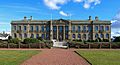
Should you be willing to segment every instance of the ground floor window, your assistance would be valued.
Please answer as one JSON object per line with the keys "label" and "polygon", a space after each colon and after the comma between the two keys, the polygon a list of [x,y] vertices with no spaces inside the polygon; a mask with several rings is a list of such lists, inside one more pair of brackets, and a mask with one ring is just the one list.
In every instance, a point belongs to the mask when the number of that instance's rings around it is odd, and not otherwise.
{"label": "ground floor window", "polygon": [[74,34],[71,36],[74,38],[77,36]]}

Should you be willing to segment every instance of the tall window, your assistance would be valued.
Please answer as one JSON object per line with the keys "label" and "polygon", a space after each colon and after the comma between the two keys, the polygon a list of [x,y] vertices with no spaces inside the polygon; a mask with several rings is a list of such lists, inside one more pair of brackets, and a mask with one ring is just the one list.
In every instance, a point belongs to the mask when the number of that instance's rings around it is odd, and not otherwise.
{"label": "tall window", "polygon": [[39,36],[39,34],[36,34],[36,38],[40,37]]}
{"label": "tall window", "polygon": [[22,40],[22,34],[19,34],[19,36]]}
{"label": "tall window", "polygon": [[71,36],[74,38],[76,38],[76,35],[74,34]]}
{"label": "tall window", "polygon": [[106,34],[106,38],[109,38],[109,34]]}
{"label": "tall window", "polygon": [[83,26],[83,32],[86,32],[86,26]]}
{"label": "tall window", "polygon": [[24,38],[27,38],[27,34],[25,32],[24,34]]}
{"label": "tall window", "polygon": [[46,26],[46,31],[49,32],[50,31],[50,27],[48,26]]}
{"label": "tall window", "polygon": [[103,38],[104,38],[104,36],[101,32],[100,37]]}
{"label": "tall window", "polygon": [[75,32],[75,26],[72,26],[72,32]]}
{"label": "tall window", "polygon": [[45,37],[45,35],[43,33],[41,37],[42,37],[43,40]]}
{"label": "tall window", "polygon": [[36,30],[38,33],[39,29],[39,26],[36,26]]}
{"label": "tall window", "polygon": [[34,30],[33,26],[30,26],[30,31],[33,31]]}
{"label": "tall window", "polygon": [[98,26],[95,26],[95,31],[98,31]]}
{"label": "tall window", "polygon": [[105,30],[106,28],[106,31],[109,31],[109,26],[106,26]]}
{"label": "tall window", "polygon": [[15,32],[14,34],[14,38],[17,38],[17,34]]}
{"label": "tall window", "polygon": [[96,32],[95,38],[98,38],[99,36]]}
{"label": "tall window", "polygon": [[78,34],[78,38],[81,39],[81,34]]}
{"label": "tall window", "polygon": [[14,26],[14,30],[16,30],[16,26]]}
{"label": "tall window", "polygon": [[19,26],[19,30],[22,30],[21,27],[22,26]]}
{"label": "tall window", "polygon": [[68,32],[69,31],[69,27],[67,26],[65,26],[65,31]]}
{"label": "tall window", "polygon": [[44,26],[42,26],[41,29],[42,32],[44,32]]}
{"label": "tall window", "polygon": [[24,31],[28,30],[27,29],[26,25],[25,27],[24,25]]}
{"label": "tall window", "polygon": [[100,30],[103,31],[104,30],[104,26],[100,25]]}
{"label": "tall window", "polygon": [[34,34],[31,34],[31,38],[34,38]]}
{"label": "tall window", "polygon": [[92,26],[88,26],[88,31],[91,32],[92,32]]}
{"label": "tall window", "polygon": [[81,27],[79,25],[78,27],[78,32],[82,31],[81,30]]}

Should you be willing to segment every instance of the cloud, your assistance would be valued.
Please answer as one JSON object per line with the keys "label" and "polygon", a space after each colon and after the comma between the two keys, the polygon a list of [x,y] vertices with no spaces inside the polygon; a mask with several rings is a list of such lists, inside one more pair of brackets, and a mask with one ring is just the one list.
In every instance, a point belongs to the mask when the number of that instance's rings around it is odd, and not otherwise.
{"label": "cloud", "polygon": [[69,16],[72,15],[64,12],[65,11],[60,11],[59,14],[61,14],[63,16]]}
{"label": "cloud", "polygon": [[61,5],[63,5],[69,2],[80,3],[80,4],[83,3],[83,7],[86,9],[88,9],[92,6],[95,6],[101,3],[101,0],[44,0],[44,4],[51,9],[55,10],[59,10],[61,7]]}
{"label": "cloud", "polygon": [[68,2],[69,1],[71,0],[44,0],[45,5],[49,7],[50,9],[57,10],[61,8],[60,5],[62,5]]}

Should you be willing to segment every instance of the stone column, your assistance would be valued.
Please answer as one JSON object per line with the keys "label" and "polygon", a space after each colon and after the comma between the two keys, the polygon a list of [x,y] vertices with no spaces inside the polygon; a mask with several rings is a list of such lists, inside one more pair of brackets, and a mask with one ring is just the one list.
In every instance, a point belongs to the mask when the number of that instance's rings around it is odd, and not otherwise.
{"label": "stone column", "polygon": [[59,35],[58,32],[59,34],[58,30],[59,32],[58,28],[59,26],[57,24],[57,40],[59,40]]}
{"label": "stone column", "polygon": [[53,38],[53,30],[52,21],[51,19],[50,30],[50,40],[54,39]]}
{"label": "stone column", "polygon": [[72,37],[71,30],[72,32],[71,27],[71,21],[69,21],[69,40],[70,38],[72,41],[71,35]]}
{"label": "stone column", "polygon": [[30,32],[29,34],[30,30],[30,25],[28,23],[27,28],[27,37],[30,38]]}
{"label": "stone column", "polygon": [[65,40],[65,26],[64,24],[63,29],[64,30],[63,33],[64,31],[63,40]]}

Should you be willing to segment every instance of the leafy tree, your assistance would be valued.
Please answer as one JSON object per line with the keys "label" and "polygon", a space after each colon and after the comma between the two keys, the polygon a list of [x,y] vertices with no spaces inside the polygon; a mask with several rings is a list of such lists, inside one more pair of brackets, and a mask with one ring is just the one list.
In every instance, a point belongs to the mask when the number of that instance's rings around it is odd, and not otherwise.
{"label": "leafy tree", "polygon": [[112,41],[115,42],[120,42],[120,36],[116,37],[113,38],[116,38]]}
{"label": "leafy tree", "polygon": [[24,39],[24,41],[25,44],[34,43],[39,43],[39,40],[34,38],[28,38]]}
{"label": "leafy tree", "polygon": [[21,42],[21,40],[17,38],[12,39],[8,40],[8,43],[12,43],[19,44],[17,43]]}

